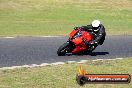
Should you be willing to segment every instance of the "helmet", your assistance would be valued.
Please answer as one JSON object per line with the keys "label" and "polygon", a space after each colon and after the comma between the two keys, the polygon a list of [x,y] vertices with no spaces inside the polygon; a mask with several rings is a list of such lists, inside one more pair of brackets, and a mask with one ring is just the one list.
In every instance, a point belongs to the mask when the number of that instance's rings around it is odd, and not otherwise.
{"label": "helmet", "polygon": [[100,22],[99,20],[94,20],[92,23],[93,31],[97,32],[98,30],[99,32],[99,27],[101,23]]}
{"label": "helmet", "polygon": [[98,28],[100,24],[100,21],[98,20],[94,20],[92,23],[92,27]]}

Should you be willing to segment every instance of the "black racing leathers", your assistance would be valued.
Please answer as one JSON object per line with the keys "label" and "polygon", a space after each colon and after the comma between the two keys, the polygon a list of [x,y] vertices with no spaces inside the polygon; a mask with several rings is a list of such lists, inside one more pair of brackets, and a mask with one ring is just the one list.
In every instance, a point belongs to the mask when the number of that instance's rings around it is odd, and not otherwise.
{"label": "black racing leathers", "polygon": [[92,37],[92,40],[89,42],[84,41],[84,42],[87,47],[89,52],[92,52],[98,45],[102,45],[105,39],[106,34],[104,26],[101,24],[100,24],[97,30],[93,30],[95,29],[91,26],[93,25],[82,26],[81,29],[82,30],[86,31],[90,33]]}
{"label": "black racing leathers", "polygon": [[92,52],[98,45],[102,45],[105,39],[106,34],[105,29],[105,28],[101,23],[98,28],[97,29],[98,30],[93,30],[96,29],[92,27],[92,25],[89,25],[80,27],[76,27],[74,28],[75,30],[79,28],[80,29],[83,31],[85,31],[90,32],[88,33],[92,36],[92,40],[89,42],[87,42],[84,38],[83,41],[87,47],[87,51],[90,52]]}
{"label": "black racing leathers", "polygon": [[91,34],[93,38],[92,41],[89,41],[95,44],[97,44],[102,45],[105,39],[106,34],[104,26],[101,24],[100,25],[98,28],[98,31],[94,31],[94,27],[93,29],[92,25],[82,26],[81,29],[87,31]]}

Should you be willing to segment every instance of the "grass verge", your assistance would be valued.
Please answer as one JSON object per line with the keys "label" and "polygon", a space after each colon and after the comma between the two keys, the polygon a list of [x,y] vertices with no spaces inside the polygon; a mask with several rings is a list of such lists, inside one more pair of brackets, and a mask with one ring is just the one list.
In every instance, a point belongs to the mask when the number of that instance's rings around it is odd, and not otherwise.
{"label": "grass verge", "polygon": [[[79,86],[76,82],[75,78],[78,70],[79,64],[64,64],[66,65],[49,66],[43,67],[29,68],[25,68],[10,70],[0,70],[0,88],[131,88],[132,86],[131,82],[130,84],[87,84],[82,87]],[[106,74],[110,73],[117,74],[122,74],[120,73],[128,74],[132,75],[132,58],[126,58],[122,60],[116,60],[110,61],[112,60],[102,61],[98,61],[92,62],[94,61],[89,61],[88,63],[82,64],[83,68],[85,68],[87,72],[87,73],[102,74],[100,73]]]}
{"label": "grass verge", "polygon": [[74,26],[80,26],[90,24],[92,20],[97,19],[101,20],[101,22],[105,25],[107,34],[110,35],[131,35],[132,33],[132,5],[132,1],[130,0],[79,0],[0,0],[0,36],[31,36],[52,35],[66,35],[72,30]]}

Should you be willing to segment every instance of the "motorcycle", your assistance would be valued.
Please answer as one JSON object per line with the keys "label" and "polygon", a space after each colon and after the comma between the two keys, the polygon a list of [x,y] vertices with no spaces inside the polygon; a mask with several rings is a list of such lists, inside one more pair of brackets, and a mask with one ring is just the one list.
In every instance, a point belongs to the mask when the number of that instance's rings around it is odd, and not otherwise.
{"label": "motorcycle", "polygon": [[84,39],[87,43],[88,42],[92,40],[92,36],[90,35],[91,34],[85,31],[81,30],[81,28],[79,28],[77,29],[72,30],[72,31],[69,35],[69,40],[67,42],[60,46],[57,52],[58,56],[63,56],[67,54],[67,53],[76,54],[82,52],[84,52],[88,50],[85,44]]}

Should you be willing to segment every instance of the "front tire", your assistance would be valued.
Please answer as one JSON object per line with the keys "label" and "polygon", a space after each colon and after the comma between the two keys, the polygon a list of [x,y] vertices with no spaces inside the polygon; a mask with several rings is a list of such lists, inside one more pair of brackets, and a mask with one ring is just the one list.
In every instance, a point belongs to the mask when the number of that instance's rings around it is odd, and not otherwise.
{"label": "front tire", "polygon": [[65,43],[59,47],[58,51],[57,52],[58,56],[63,56],[70,51],[70,44],[71,43],[67,42]]}

